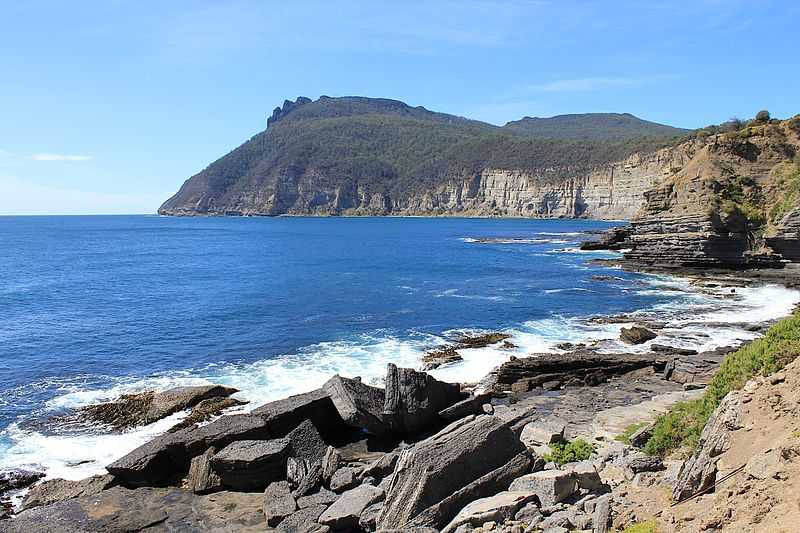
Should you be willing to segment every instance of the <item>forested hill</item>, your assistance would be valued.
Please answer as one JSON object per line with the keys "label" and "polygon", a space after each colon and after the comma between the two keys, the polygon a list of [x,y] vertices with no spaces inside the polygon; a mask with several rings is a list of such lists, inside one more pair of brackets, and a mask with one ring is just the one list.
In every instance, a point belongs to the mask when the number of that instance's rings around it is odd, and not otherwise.
{"label": "forested hill", "polygon": [[685,134],[687,130],[643,120],[628,113],[590,113],[561,115],[548,118],[526,117],[520,120],[507,123],[502,129],[535,138],[592,140],[599,141],[620,140],[644,137],[668,137]]}
{"label": "forested hill", "polygon": [[[322,97],[314,101],[302,97],[276,108],[267,122],[269,127],[185,182],[179,191],[160,208],[161,214],[385,214],[401,212],[417,198],[440,190],[456,180],[479,176],[489,169],[524,172],[553,183],[570,178],[611,161],[620,160],[636,152],[650,152],[674,142],[686,131],[647,122],[628,115],[591,114],[556,117],[549,119],[524,119],[501,127],[461,117],[431,111],[393,100],[358,97]],[[531,215],[542,214],[539,207],[533,206]]]}

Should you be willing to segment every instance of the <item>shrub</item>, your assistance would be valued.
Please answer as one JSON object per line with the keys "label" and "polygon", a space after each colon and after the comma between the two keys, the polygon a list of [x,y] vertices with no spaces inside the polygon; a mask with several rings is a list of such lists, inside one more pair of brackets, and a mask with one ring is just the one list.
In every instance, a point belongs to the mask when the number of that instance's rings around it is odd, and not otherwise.
{"label": "shrub", "polygon": [[573,441],[562,442],[550,444],[551,453],[543,455],[543,459],[547,462],[554,462],[562,465],[567,463],[585,460],[589,458],[594,451],[592,445],[582,439],[578,438]]}
{"label": "shrub", "polygon": [[648,424],[645,422],[640,422],[638,423],[634,423],[626,427],[622,434],[615,436],[614,439],[618,441],[626,444],[630,444],[630,439],[633,434],[637,431]]}
{"label": "shrub", "polygon": [[648,441],[644,449],[645,453],[663,456],[682,447],[694,450],[707,420],[728,392],[740,389],[748,380],[757,375],[766,376],[781,369],[800,355],[800,312],[778,322],[760,339],[754,341],[727,356],[709,384],[702,398],[688,402],[682,402],[675,405],[666,413],[657,419],[652,436]]}
{"label": "shrub", "polygon": [[655,519],[651,519],[649,520],[629,525],[621,533],[658,533],[657,525]]}

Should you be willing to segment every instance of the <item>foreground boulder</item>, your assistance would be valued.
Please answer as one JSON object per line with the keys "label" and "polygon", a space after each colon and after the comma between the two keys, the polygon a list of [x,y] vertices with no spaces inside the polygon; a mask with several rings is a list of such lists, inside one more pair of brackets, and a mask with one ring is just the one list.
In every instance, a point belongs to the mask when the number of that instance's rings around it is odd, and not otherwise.
{"label": "foreground boulder", "polygon": [[652,331],[644,327],[638,326],[634,326],[627,328],[622,328],[620,334],[621,340],[629,344],[642,344],[651,340],[655,339],[658,335]]}
{"label": "foreground boulder", "polygon": [[215,385],[204,385],[189,387],[177,387],[161,392],[150,391],[136,394],[123,395],[117,401],[83,407],[78,410],[78,415],[83,418],[109,425],[120,430],[136,426],[150,424],[173,414],[193,407],[205,400],[212,398],[224,398],[236,393],[237,389]]}
{"label": "foreground boulder", "polygon": [[212,492],[223,489],[222,482],[219,476],[211,467],[211,459],[217,453],[217,449],[212,446],[204,453],[198,456],[194,457],[191,461],[186,485],[188,489],[197,494],[203,494]]}
{"label": "foreground boulder", "polygon": [[318,523],[328,526],[335,531],[352,531],[358,528],[360,516],[368,507],[384,498],[384,491],[380,488],[368,485],[362,485],[342,494],[318,519]]}
{"label": "foreground boulder", "polygon": [[578,487],[576,479],[572,472],[557,470],[545,470],[523,476],[515,480],[508,489],[511,491],[534,493],[537,497],[541,506],[552,506],[564,500],[575,493]]}
{"label": "foreground boulder", "polygon": [[383,408],[385,397],[382,389],[364,384],[359,380],[341,377],[336,375],[323,385],[323,390],[328,394],[340,417],[350,426],[364,429],[373,434],[378,435],[387,433],[389,429],[383,421],[381,413]]}
{"label": "foreground boulder", "polygon": [[383,407],[383,421],[396,433],[417,433],[429,428],[440,421],[439,412],[462,400],[465,396],[461,394],[459,385],[442,382],[423,372],[419,372],[409,368],[399,368],[393,364],[387,366],[385,403]]}
{"label": "foreground boulder", "polygon": [[[511,429],[498,418],[486,415],[476,417],[472,416],[453,423],[431,437],[402,451],[389,485],[385,505],[378,519],[379,529],[402,528],[427,509],[441,502],[474,481],[505,465],[520,454],[526,453],[525,448]],[[458,509],[451,514],[447,511],[435,514],[431,519],[436,524],[416,524],[442,528],[454,516]],[[460,506],[466,505],[470,501],[461,501]]]}
{"label": "foreground boulder", "polygon": [[464,507],[452,521],[443,529],[441,533],[451,533],[464,524],[474,527],[478,527],[490,521],[497,523],[513,518],[518,510],[528,503],[536,500],[536,496],[529,492],[516,492],[504,491],[492,496],[476,500]]}
{"label": "foreground boulder", "polygon": [[221,450],[211,458],[211,467],[218,476],[225,487],[235,490],[247,491],[263,489],[271,482],[279,480],[285,477],[287,460],[291,450],[290,440],[286,438],[267,440],[247,440],[234,442]]}
{"label": "foreground boulder", "polygon": [[211,446],[222,448],[235,441],[270,439],[273,435],[266,417],[251,414],[224,416],[213,422],[200,428],[194,427],[162,435],[144,444],[105,468],[125,484],[133,486],[157,486],[172,482],[188,470],[190,461],[194,457],[203,453]]}
{"label": "foreground boulder", "polygon": [[684,462],[680,470],[672,495],[675,501],[679,501],[713,485],[716,479],[717,467],[717,461],[720,455],[730,447],[730,432],[739,428],[740,401],[738,393],[734,391],[727,394],[708,420],[701,434],[697,448],[691,457]]}
{"label": "foreground boulder", "polygon": [[191,427],[156,437],[108,466],[107,470],[128,486],[160,486],[170,482],[174,482],[188,470],[191,459],[202,454],[211,446],[221,449],[233,442],[243,440],[266,440],[285,436],[307,420],[321,431],[334,434],[346,427],[328,394],[320,389],[308,393],[297,395],[261,406],[248,414],[226,415],[202,427]]}

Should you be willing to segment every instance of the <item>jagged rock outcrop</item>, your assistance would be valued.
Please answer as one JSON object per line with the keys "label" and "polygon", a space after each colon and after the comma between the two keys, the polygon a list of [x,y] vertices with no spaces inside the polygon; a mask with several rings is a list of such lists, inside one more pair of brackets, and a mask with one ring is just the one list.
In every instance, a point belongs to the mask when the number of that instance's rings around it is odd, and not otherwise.
{"label": "jagged rock outcrop", "polygon": [[[631,222],[626,245],[632,249],[624,255],[628,264],[660,269],[717,267],[724,268],[781,267],[781,259],[794,260],[799,257],[800,247],[797,240],[800,217],[796,212],[797,199],[791,189],[792,180],[796,180],[797,170],[791,161],[800,149],[800,139],[788,120],[781,123],[749,127],[742,131],[694,139],[685,145],[690,158],[682,165],[675,167],[669,176],[644,193],[644,205]],[[785,206],[792,208],[781,220],[773,220]]]}

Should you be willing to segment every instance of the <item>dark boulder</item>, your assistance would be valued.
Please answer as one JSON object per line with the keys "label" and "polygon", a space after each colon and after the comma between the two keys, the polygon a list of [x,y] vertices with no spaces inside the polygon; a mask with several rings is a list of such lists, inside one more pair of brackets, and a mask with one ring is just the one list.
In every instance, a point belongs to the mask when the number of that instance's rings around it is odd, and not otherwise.
{"label": "dark boulder", "polygon": [[79,417],[110,425],[116,429],[125,429],[135,426],[149,424],[181,411],[194,407],[204,400],[211,398],[227,397],[238,391],[232,388],[215,385],[205,385],[192,387],[177,387],[161,392],[150,391],[136,394],[123,395],[117,401],[83,407],[78,410]]}
{"label": "dark boulder", "polygon": [[287,398],[268,403],[253,410],[252,414],[263,416],[267,419],[272,432],[277,436],[283,436],[298,426],[304,421],[309,420],[322,434],[339,432],[342,428],[344,423],[328,393],[321,388],[310,392],[291,396]]}
{"label": "dark boulder", "polygon": [[441,419],[447,422],[451,422],[472,414],[482,414],[483,405],[490,402],[491,398],[491,394],[486,394],[472,395],[438,412],[438,414]]}
{"label": "dark boulder", "polygon": [[286,533],[315,533],[319,531],[322,526],[316,522],[321,514],[327,509],[327,505],[316,505],[300,509],[280,522],[276,529],[281,532]]}
{"label": "dark boulder", "polygon": [[638,326],[632,326],[628,328],[622,328],[620,334],[620,339],[626,343],[635,345],[642,344],[651,340],[655,339],[658,335],[652,331],[644,327]]}
{"label": "dark boulder", "polygon": [[336,375],[323,385],[323,389],[329,396],[340,416],[348,425],[358,428],[362,428],[375,435],[386,434],[389,428],[382,420],[382,412],[385,398],[384,390],[364,384],[360,380],[347,378]]}
{"label": "dark boulder", "polygon": [[383,499],[385,495],[382,489],[368,485],[362,485],[344,493],[318,517],[318,523],[329,526],[334,531],[353,531],[358,529],[360,516],[369,506]]}
{"label": "dark boulder", "polygon": [[214,397],[203,400],[195,406],[187,417],[168,430],[170,432],[176,432],[182,429],[188,428],[210,420],[215,417],[222,414],[223,410],[247,404],[248,402],[228,397]]}
{"label": "dark boulder", "polygon": [[291,493],[291,489],[289,485],[286,481],[276,481],[267,486],[264,493],[264,503],[263,510],[268,526],[273,527],[277,526],[285,518],[294,513],[297,509],[297,502]]}
{"label": "dark boulder", "polygon": [[223,489],[221,480],[217,473],[211,468],[211,458],[216,454],[217,450],[215,447],[210,447],[206,452],[198,456],[194,457],[191,461],[187,478],[187,488],[197,494],[203,494],[217,491]]}
{"label": "dark boulder", "polygon": [[[487,474],[503,466],[526,450],[512,430],[497,417],[482,415],[477,417],[468,417],[452,423],[436,434],[402,451],[389,485],[385,506],[378,520],[379,528],[401,528],[430,507],[435,505]],[[440,522],[430,525],[441,528],[451,517],[442,512],[437,518]]]}
{"label": "dark boulder", "polygon": [[417,433],[429,428],[434,425],[441,422],[438,413],[463,399],[464,395],[460,391],[459,385],[447,383],[437,380],[426,373],[407,368],[399,368],[393,364],[389,364],[387,369],[385,402],[383,410],[383,419],[394,433]]}
{"label": "dark boulder", "polygon": [[213,470],[219,477],[224,486],[234,490],[248,491],[264,489],[270,482],[284,479],[286,472],[286,465],[291,449],[289,438],[281,438],[269,440],[245,440],[231,443],[211,458],[211,466]]}
{"label": "dark boulder", "polygon": [[194,427],[162,435],[142,445],[105,468],[125,484],[133,486],[159,486],[174,480],[187,471],[192,458],[203,453],[211,446],[222,448],[237,440],[255,440],[268,439],[273,436],[265,417],[251,414],[224,416],[213,422],[200,428]]}

